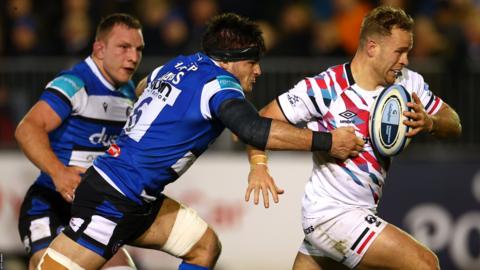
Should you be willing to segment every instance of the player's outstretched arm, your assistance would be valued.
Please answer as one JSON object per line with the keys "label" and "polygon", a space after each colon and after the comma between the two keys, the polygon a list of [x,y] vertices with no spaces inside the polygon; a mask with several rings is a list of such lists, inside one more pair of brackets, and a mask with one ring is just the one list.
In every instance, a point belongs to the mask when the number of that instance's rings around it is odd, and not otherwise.
{"label": "player's outstretched arm", "polygon": [[48,133],[61,125],[62,121],[56,112],[44,101],[38,101],[25,116],[16,128],[15,137],[21,149],[30,161],[42,171],[51,176],[58,192],[68,201],[72,201],[74,190],[80,181],[80,174],[84,172],[85,168],[71,167],[66,167],[56,156],[51,148]]}
{"label": "player's outstretched arm", "polygon": [[[349,157],[356,157],[363,148],[364,141],[355,135],[355,131],[353,127],[343,127],[330,131],[331,138],[331,142],[319,141],[314,140],[320,140],[323,138],[315,136],[320,132],[313,132],[308,129],[299,129],[287,123],[287,120],[283,114],[276,100],[271,102],[260,111],[260,116],[270,118],[278,121],[272,122],[272,125],[266,148],[271,149],[275,149],[275,146],[286,144],[285,140],[290,142],[299,138],[293,133],[289,139],[287,133],[296,131],[310,133],[304,144],[309,144],[310,148],[305,150],[317,151],[322,150],[328,152],[333,157],[344,160]],[[315,145],[322,145],[323,143],[324,147],[318,147]]]}
{"label": "player's outstretched arm", "polygon": [[[310,146],[305,150],[312,150],[312,144],[321,145],[323,144],[324,150],[329,152],[331,156],[344,160],[349,157],[357,156],[362,149],[364,144],[363,140],[355,136],[354,127],[340,128],[331,132],[331,140],[313,142],[314,138],[314,133],[307,129],[299,129],[288,123],[276,101],[273,101],[260,111],[260,116],[272,119],[271,127],[266,148],[273,148],[270,144],[273,137],[273,144],[281,144],[285,141],[294,141],[299,139],[297,138],[295,132],[290,139],[285,139],[283,131],[299,132],[310,133],[306,137],[304,143]],[[252,193],[254,194],[254,205],[259,203],[260,192],[262,195],[265,207],[269,208],[269,193],[272,194],[273,202],[278,203],[278,195],[283,194],[284,190],[277,187],[273,179],[269,174],[267,161],[268,159],[265,151],[252,147],[248,145],[247,149],[250,165],[250,170],[248,178],[248,185],[244,199],[248,202]],[[278,134],[272,136],[272,132],[277,132]],[[318,141],[322,137],[316,137]]]}
{"label": "player's outstretched arm", "polygon": [[283,194],[284,190],[278,187],[273,179],[270,174],[268,168],[268,158],[265,152],[261,150],[254,148],[250,146],[247,146],[247,149],[250,166],[250,170],[248,178],[248,184],[247,189],[245,195],[245,201],[248,202],[253,192],[253,201],[256,206],[259,202],[260,198],[260,193],[263,198],[264,207],[269,208],[270,199],[269,194],[270,193],[274,202],[277,203],[279,202],[279,195]]}
{"label": "player's outstretched arm", "polygon": [[411,130],[405,136],[412,137],[422,132],[427,132],[438,138],[452,138],[460,136],[462,129],[459,116],[448,104],[444,103],[437,113],[434,115],[428,115],[425,110],[417,94],[413,93],[413,102],[408,103],[407,105],[414,110],[411,112],[404,112],[404,115],[410,119],[403,122],[406,125],[411,127]]}
{"label": "player's outstretched arm", "polygon": [[[271,118],[265,113],[265,118],[259,115],[253,105],[244,99],[228,99],[223,102],[216,113],[221,122],[245,143],[253,146],[259,149],[282,150],[321,151],[327,151],[337,157],[339,150],[341,151],[340,159],[346,150],[348,156],[357,152],[363,147],[363,141],[347,130],[338,132],[346,136],[349,140],[340,140],[332,138],[336,133],[316,132],[308,129],[298,128],[288,123],[281,112],[278,115],[284,120],[278,120],[275,115]],[[279,107],[275,100],[266,107],[273,106]],[[336,150],[331,153],[331,149]]]}

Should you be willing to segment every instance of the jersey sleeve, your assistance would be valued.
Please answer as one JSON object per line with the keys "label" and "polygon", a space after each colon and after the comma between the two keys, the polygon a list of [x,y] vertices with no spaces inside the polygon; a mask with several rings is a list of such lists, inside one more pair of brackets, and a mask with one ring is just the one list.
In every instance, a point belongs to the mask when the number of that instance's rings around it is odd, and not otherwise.
{"label": "jersey sleeve", "polygon": [[429,89],[429,85],[424,80],[423,76],[416,72],[408,70],[407,74],[406,83],[406,90],[411,89],[412,93],[415,92],[418,96],[427,113],[430,115],[433,115],[437,113],[441,107],[443,103],[442,99],[437,96]]}
{"label": "jersey sleeve", "polygon": [[81,79],[74,75],[68,74],[64,74],[55,78],[48,83],[45,90],[40,97],[40,100],[47,102],[54,111],[60,116],[62,120],[66,119],[72,112],[78,110],[82,105],[85,101],[82,96],[86,95],[84,87],[84,83]]}
{"label": "jersey sleeve", "polygon": [[317,91],[315,95],[311,82],[311,78],[306,78],[299,82],[291,89],[281,95],[276,99],[284,115],[289,122],[293,124],[297,124],[303,122],[308,122],[315,118],[319,118],[322,117],[321,109],[322,105],[318,104],[318,100],[322,100],[322,97],[316,97],[316,95],[321,95],[321,92]]}
{"label": "jersey sleeve", "polygon": [[225,100],[235,98],[245,98],[242,87],[235,78],[227,75],[220,75],[213,80],[207,83],[204,87],[202,92],[201,101],[201,107],[200,105],[202,116],[206,119],[211,119],[218,114],[219,107]]}

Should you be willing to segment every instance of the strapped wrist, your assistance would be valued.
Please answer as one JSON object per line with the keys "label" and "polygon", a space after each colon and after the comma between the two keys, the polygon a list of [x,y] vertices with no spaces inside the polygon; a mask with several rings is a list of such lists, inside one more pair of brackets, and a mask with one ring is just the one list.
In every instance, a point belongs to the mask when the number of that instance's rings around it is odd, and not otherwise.
{"label": "strapped wrist", "polygon": [[322,151],[329,152],[332,146],[332,134],[327,132],[317,132],[313,131],[312,140],[311,151]]}
{"label": "strapped wrist", "polygon": [[267,165],[268,159],[268,157],[264,154],[257,154],[252,156],[251,156],[249,161],[251,166],[256,165]]}

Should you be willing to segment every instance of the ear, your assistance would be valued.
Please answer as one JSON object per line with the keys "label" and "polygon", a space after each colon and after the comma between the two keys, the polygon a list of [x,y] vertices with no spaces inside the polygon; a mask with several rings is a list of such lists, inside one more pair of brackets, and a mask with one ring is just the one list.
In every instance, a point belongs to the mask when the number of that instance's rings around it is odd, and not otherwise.
{"label": "ear", "polygon": [[368,56],[371,57],[375,56],[375,55],[379,48],[379,44],[374,40],[372,39],[368,39],[368,40],[365,47],[366,51]]}
{"label": "ear", "polygon": [[218,62],[218,63],[220,66],[221,67],[226,70],[230,72],[231,72],[231,67],[232,69],[233,62]]}
{"label": "ear", "polygon": [[96,58],[101,59],[103,59],[104,58],[105,44],[103,41],[98,40],[93,43],[93,54]]}

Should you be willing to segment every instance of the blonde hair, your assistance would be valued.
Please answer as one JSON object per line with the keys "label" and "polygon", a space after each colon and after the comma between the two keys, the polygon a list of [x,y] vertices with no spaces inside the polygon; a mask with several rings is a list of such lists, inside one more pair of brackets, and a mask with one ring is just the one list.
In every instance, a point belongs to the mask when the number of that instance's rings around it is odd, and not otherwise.
{"label": "blonde hair", "polygon": [[405,11],[401,9],[388,6],[381,6],[374,9],[367,14],[364,19],[361,26],[360,35],[360,47],[364,46],[369,37],[373,35],[390,36],[393,28],[396,27],[409,32],[413,31],[414,24],[414,20]]}

